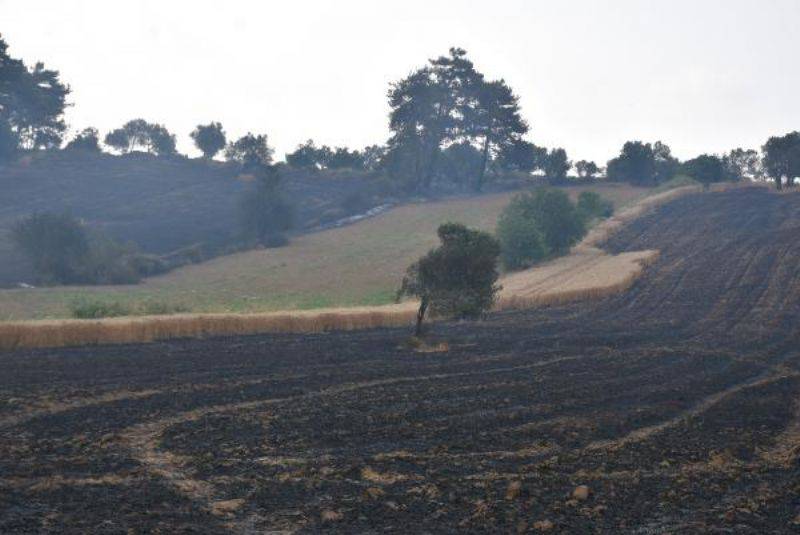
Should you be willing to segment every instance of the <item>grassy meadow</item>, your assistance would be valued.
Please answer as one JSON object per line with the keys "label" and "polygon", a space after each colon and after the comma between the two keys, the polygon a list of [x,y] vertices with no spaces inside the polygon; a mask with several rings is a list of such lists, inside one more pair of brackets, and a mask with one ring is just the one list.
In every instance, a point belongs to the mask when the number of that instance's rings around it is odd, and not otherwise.
{"label": "grassy meadow", "polygon": [[[280,310],[300,310],[330,307],[385,304],[393,301],[396,288],[407,266],[437,243],[436,228],[443,222],[454,221],[485,230],[493,230],[498,216],[514,193],[502,193],[469,198],[404,205],[371,219],[345,227],[298,236],[285,248],[255,250],[217,258],[203,263],[185,267],[131,286],[98,286],[0,290],[0,320],[48,319],[70,317],[72,308],[80,302],[103,302],[137,314],[161,309],[197,312],[262,312]],[[590,188],[612,201],[619,207],[643,197],[649,190],[623,185],[604,185],[566,188],[572,196]]]}

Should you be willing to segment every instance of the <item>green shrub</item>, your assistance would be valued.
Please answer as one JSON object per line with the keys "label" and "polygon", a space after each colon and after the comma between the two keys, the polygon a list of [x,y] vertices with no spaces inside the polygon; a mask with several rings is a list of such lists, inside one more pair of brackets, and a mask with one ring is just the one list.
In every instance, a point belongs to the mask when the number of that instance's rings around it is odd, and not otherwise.
{"label": "green shrub", "polygon": [[586,191],[579,194],[577,205],[577,210],[583,217],[586,222],[596,219],[602,219],[610,217],[614,212],[614,207],[612,202],[605,199],[596,192]]}
{"label": "green shrub", "polygon": [[276,247],[285,245],[289,242],[285,234],[292,227],[294,218],[294,209],[284,198],[280,189],[281,178],[278,172],[272,168],[265,168],[262,175],[257,177],[252,189],[246,193],[241,202],[241,218],[245,240],[258,243],[266,247]]}
{"label": "green shrub", "polygon": [[85,265],[90,252],[89,238],[85,228],[78,220],[68,214],[36,213],[16,223],[12,229],[12,239],[15,245],[31,262],[42,284],[66,284],[88,282]]}
{"label": "green shrub", "polygon": [[544,237],[535,220],[528,218],[519,210],[505,210],[499,218],[496,232],[501,245],[501,260],[506,270],[517,270],[529,267],[547,257],[548,250]]}
{"label": "green shrub", "polygon": [[82,319],[96,319],[112,317],[117,317],[131,315],[130,309],[120,303],[114,302],[79,300],[70,305],[71,314],[73,318]]}

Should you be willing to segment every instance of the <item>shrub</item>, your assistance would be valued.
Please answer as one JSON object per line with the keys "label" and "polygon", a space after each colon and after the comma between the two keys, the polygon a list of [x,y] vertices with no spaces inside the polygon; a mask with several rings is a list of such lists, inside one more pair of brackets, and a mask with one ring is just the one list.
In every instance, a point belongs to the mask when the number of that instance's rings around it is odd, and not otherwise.
{"label": "shrub", "polygon": [[89,239],[85,228],[78,220],[68,214],[36,213],[18,222],[12,229],[12,238],[16,246],[31,262],[42,283],[47,284],[64,284],[85,282],[85,261],[90,251]]}
{"label": "shrub", "polygon": [[545,188],[541,188],[532,193],[523,193],[515,196],[505,211],[517,211],[524,217],[535,222],[542,233],[548,250],[552,254],[562,254],[581,239],[586,231],[585,223],[579,212],[566,193],[560,190]]}
{"label": "shrub", "polygon": [[117,317],[130,315],[130,310],[122,304],[115,302],[109,302],[80,300],[73,302],[70,306],[70,311],[73,318],[82,319],[97,319],[111,317]]}
{"label": "shrub", "polygon": [[65,150],[74,150],[97,153],[101,152],[99,141],[98,133],[97,129],[89,127],[91,128],[86,128],[80,132],[65,146]]}
{"label": "shrub", "polygon": [[582,215],[585,221],[590,221],[594,219],[602,219],[610,217],[614,212],[613,203],[605,199],[596,192],[586,191],[580,194],[578,198],[577,207],[578,212]]}
{"label": "shrub", "polygon": [[525,217],[525,214],[518,210],[507,210],[499,218],[497,228],[497,236],[501,245],[501,259],[506,270],[515,270],[527,268],[548,256],[548,249],[543,235],[535,220]]}
{"label": "shrub", "polygon": [[437,232],[442,245],[430,251],[418,261],[409,267],[397,295],[398,299],[405,295],[419,297],[420,305],[417,316],[416,334],[420,335],[423,321],[429,306],[432,313],[439,316],[459,318],[476,318],[493,305],[500,287],[496,283],[498,278],[497,261],[500,251],[499,241],[485,232],[469,229],[458,223],[448,223],[440,226]]}
{"label": "shrub", "polygon": [[204,158],[211,159],[226,146],[226,136],[222,126],[219,122],[213,122],[206,125],[199,125],[191,132],[190,136],[194,142],[196,147],[203,153]]}
{"label": "shrub", "polygon": [[293,226],[294,212],[293,208],[283,197],[280,190],[281,179],[279,173],[272,168],[265,168],[263,174],[257,177],[253,184],[253,188],[246,192],[241,202],[241,214],[244,238],[248,241],[254,241],[268,247],[277,247],[285,245],[289,242],[285,234]]}

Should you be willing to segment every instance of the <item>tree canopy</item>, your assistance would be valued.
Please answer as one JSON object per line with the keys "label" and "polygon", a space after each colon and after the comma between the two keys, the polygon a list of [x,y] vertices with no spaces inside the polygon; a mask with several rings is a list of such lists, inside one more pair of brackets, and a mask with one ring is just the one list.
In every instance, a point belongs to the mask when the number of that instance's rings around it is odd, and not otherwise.
{"label": "tree canopy", "polygon": [[148,122],[143,119],[135,119],[125,123],[122,127],[108,133],[104,140],[105,144],[124,154],[138,149],[159,156],[171,156],[177,154],[175,136],[168,131],[163,125]]}
{"label": "tree canopy", "polygon": [[241,164],[245,169],[256,167],[269,166],[272,162],[273,150],[268,144],[268,139],[267,135],[256,135],[249,132],[234,142],[229,143],[225,151],[226,160]]}
{"label": "tree canopy", "polygon": [[630,141],[625,143],[619,156],[610,160],[607,165],[607,176],[609,180],[614,181],[626,182],[637,185],[646,186],[654,186],[673,178],[680,162],[671,155],[669,146],[659,141],[654,144],[646,143],[639,141]]}
{"label": "tree canopy", "polygon": [[488,233],[471,229],[457,223],[447,223],[439,227],[438,234],[441,244],[409,267],[398,292],[398,298],[405,295],[418,297],[420,301],[416,331],[417,335],[421,334],[421,327],[427,310],[438,316],[461,318],[475,318],[491,308],[499,292],[497,262],[500,251],[499,242]]}
{"label": "tree canopy", "polygon": [[0,136],[5,136],[6,140],[1,142],[22,149],[45,149],[58,147],[61,143],[66,127],[63,116],[67,104],[66,100],[71,88],[61,82],[58,71],[46,69],[42,63],[37,63],[32,67],[26,66],[23,61],[9,56],[7,44],[0,35],[0,124]]}
{"label": "tree canopy", "polygon": [[795,131],[782,136],[770,137],[762,149],[764,154],[763,163],[764,169],[768,176],[774,180],[778,189],[783,189],[784,182],[791,186],[795,178],[800,177],[800,132]]}
{"label": "tree canopy", "polygon": [[218,153],[225,148],[226,142],[226,135],[220,122],[212,122],[206,125],[199,125],[191,132],[190,136],[194,142],[196,147],[202,152],[204,157],[208,159],[212,159]]}

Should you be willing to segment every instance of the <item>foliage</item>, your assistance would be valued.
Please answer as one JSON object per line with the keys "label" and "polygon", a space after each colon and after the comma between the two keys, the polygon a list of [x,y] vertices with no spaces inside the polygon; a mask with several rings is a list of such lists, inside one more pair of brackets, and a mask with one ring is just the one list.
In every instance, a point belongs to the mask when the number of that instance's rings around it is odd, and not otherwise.
{"label": "foliage", "polygon": [[11,127],[8,121],[1,117],[0,118],[0,164],[2,164],[13,160],[17,152],[19,142],[16,134]]}
{"label": "foliage", "polygon": [[[0,36],[0,121],[14,133],[11,139],[17,140],[18,148],[31,149],[46,149],[59,147],[66,127],[63,116],[66,105],[66,99],[70,92],[70,88],[61,82],[58,72],[46,69],[42,63],[37,63],[30,69],[23,61],[9,57],[7,44]],[[0,129],[0,141],[5,144],[10,143],[6,133]]]}
{"label": "foliage", "polygon": [[531,172],[537,169],[543,169],[547,156],[547,150],[542,147],[538,147],[532,143],[521,139],[505,145],[501,148],[496,160],[501,169],[508,170],[513,170],[525,172]]}
{"label": "foliage", "polygon": [[702,184],[707,189],[711,183],[724,181],[727,178],[725,166],[722,159],[713,155],[704,154],[685,162],[681,166],[682,173],[690,176]]}
{"label": "foliage", "polygon": [[240,204],[243,233],[246,240],[255,242],[267,247],[276,247],[288,244],[285,233],[292,228],[294,213],[293,207],[285,200],[280,191],[281,183],[280,173],[273,167],[265,167],[258,175],[254,181],[251,190],[245,192]]}
{"label": "foliage", "polygon": [[12,238],[17,248],[30,259],[34,270],[45,284],[85,282],[84,265],[90,251],[89,238],[83,225],[73,217],[66,214],[36,213],[18,222],[12,229]]}
{"label": "foliage", "polygon": [[782,136],[770,137],[764,146],[762,150],[764,154],[763,163],[764,169],[768,176],[774,180],[778,189],[782,189],[785,180],[788,185],[792,185],[795,178],[800,176],[800,131],[795,131]]}
{"label": "foliage", "polygon": [[764,172],[760,156],[756,150],[748,149],[736,148],[723,157],[723,162],[727,179],[732,181],[753,180],[759,180],[763,178]]}
{"label": "foliage", "polygon": [[460,184],[467,184],[474,180],[483,165],[483,157],[481,152],[473,145],[465,141],[459,143],[455,143],[446,148],[442,153],[440,170],[439,171],[442,176],[455,183]]}
{"label": "foliage", "polygon": [[501,259],[506,270],[512,271],[526,268],[546,258],[549,252],[543,234],[538,225],[537,221],[529,217],[521,210],[511,208],[504,211],[498,219],[496,233],[501,245]]}
{"label": "foliage", "polygon": [[600,169],[595,162],[591,161],[581,160],[575,164],[575,168],[577,173],[580,178],[588,180],[594,178],[600,171]]}
{"label": "foliage", "polygon": [[579,213],[586,222],[596,219],[603,219],[612,216],[614,212],[614,207],[612,202],[603,198],[600,194],[590,191],[584,191],[578,196],[577,209]]}
{"label": "foliage", "polygon": [[[304,143],[298,146],[295,151],[286,155],[287,164],[294,168],[315,169],[365,169],[365,159],[364,154],[357,150],[350,150],[345,147],[337,147],[333,149],[327,146],[317,147],[313,140],[309,139]],[[376,166],[376,161],[372,163]]]}
{"label": "foliage", "polygon": [[212,159],[218,153],[225,148],[226,142],[226,135],[220,122],[212,122],[206,125],[198,125],[190,135],[194,142],[196,147],[202,152],[204,157],[208,159]]}
{"label": "foliage", "polygon": [[148,122],[142,119],[135,119],[128,122],[120,128],[109,132],[104,139],[105,144],[115,149],[121,153],[128,153],[137,149],[152,153],[157,156],[172,156],[177,154],[175,136],[168,131],[163,125]]}
{"label": "foliage", "polygon": [[529,128],[520,116],[517,98],[503,80],[486,81],[481,73],[477,71],[463,49],[451,47],[449,54],[429,61],[427,66],[418,69],[405,78],[393,84],[389,93],[391,137],[389,141],[387,166],[390,176],[408,184],[411,189],[423,191],[429,188],[442,162],[442,155],[445,148],[457,143],[467,143],[481,148],[481,161],[471,182],[476,189],[482,189],[488,163],[508,146],[518,143]]}
{"label": "foliage", "polygon": [[267,166],[271,164],[274,151],[268,144],[268,137],[265,135],[255,135],[249,132],[231,144],[230,142],[225,151],[225,156],[228,161],[236,162],[241,164],[246,169],[253,167]]}
{"label": "foliage", "polygon": [[101,151],[97,129],[90,127],[79,132],[65,147],[65,150],[76,150],[97,153]]}
{"label": "foliage", "polygon": [[299,169],[316,169],[320,167],[320,157],[319,150],[311,138],[304,143],[299,145],[294,152],[286,154],[286,161],[289,166]]}
{"label": "foliage", "polygon": [[665,144],[659,141],[652,145],[638,141],[630,141],[625,143],[619,156],[609,161],[607,165],[607,178],[611,181],[627,182],[635,185],[648,186],[655,186],[672,178],[676,174],[679,164],[678,160],[672,157],[670,148]]}
{"label": "foliage", "polygon": [[74,301],[70,305],[70,313],[73,318],[80,319],[96,319],[112,317],[119,317],[131,315],[131,309],[118,302],[93,301],[82,299]]}
{"label": "foliage", "polygon": [[460,318],[475,318],[491,308],[496,299],[496,295],[500,288],[497,284],[498,277],[497,260],[500,253],[500,243],[488,233],[471,229],[456,223],[447,223],[439,226],[438,233],[441,244],[409,267],[398,292],[398,299],[404,295],[418,297],[421,302],[417,320],[417,334],[420,334],[422,322],[428,308],[437,316]]}
{"label": "foliage", "polygon": [[557,148],[550,151],[544,161],[544,167],[543,169],[548,179],[553,183],[562,183],[566,180],[568,171],[572,166],[572,162],[568,160],[566,151],[562,148]]}
{"label": "foliage", "polygon": [[524,218],[535,222],[543,235],[546,247],[550,254],[560,255],[566,252],[585,235],[586,229],[585,222],[582,216],[564,191],[548,188],[540,188],[531,193],[524,193],[516,195],[506,208],[506,212],[518,212]]}
{"label": "foliage", "polygon": [[37,213],[21,220],[12,228],[12,238],[16,246],[30,261],[41,283],[46,284],[129,284],[138,282],[140,278],[137,261],[138,255],[132,247],[121,245],[98,233],[89,233],[85,226],[69,214]]}

